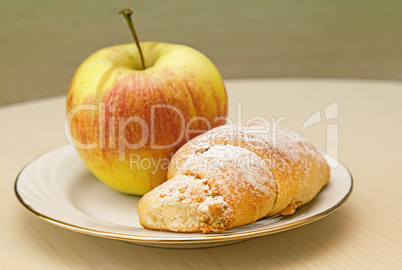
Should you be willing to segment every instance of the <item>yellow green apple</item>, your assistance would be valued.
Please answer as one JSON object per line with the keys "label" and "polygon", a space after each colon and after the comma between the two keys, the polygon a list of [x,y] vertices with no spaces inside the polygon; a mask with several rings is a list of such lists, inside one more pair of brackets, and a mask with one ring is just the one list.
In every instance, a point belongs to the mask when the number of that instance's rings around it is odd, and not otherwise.
{"label": "yellow green apple", "polygon": [[78,68],[71,82],[66,99],[67,120],[72,139],[81,157],[95,176],[112,188],[125,193],[141,195],[166,181],[167,164],[171,157],[186,141],[208,129],[224,124],[227,116],[227,98],[224,83],[220,74],[212,62],[200,52],[187,46],[156,42],[142,42],[115,46],[102,49],[89,56]]}

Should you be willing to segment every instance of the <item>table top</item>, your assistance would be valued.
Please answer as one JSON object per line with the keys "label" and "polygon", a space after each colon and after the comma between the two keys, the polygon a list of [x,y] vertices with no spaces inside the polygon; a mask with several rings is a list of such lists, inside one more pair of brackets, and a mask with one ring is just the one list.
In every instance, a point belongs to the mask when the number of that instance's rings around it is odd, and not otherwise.
{"label": "table top", "polygon": [[[85,235],[60,228],[39,219],[24,209],[16,199],[13,189],[15,178],[24,165],[41,154],[67,144],[64,134],[65,100],[63,96],[0,107],[0,140],[3,144],[0,153],[0,207],[2,215],[0,219],[0,268],[9,269],[29,268],[34,269],[84,269],[88,268],[147,269],[264,269],[271,267],[284,269],[305,268],[344,268],[348,269],[365,268],[380,268],[398,269],[402,264],[402,221],[399,208],[402,203],[400,173],[402,145],[400,138],[402,134],[402,83],[381,81],[298,79],[227,80],[226,85],[229,98],[229,117],[234,121],[246,122],[255,115],[271,120],[281,120],[280,124],[301,134],[303,124],[313,113],[320,112],[322,121],[305,129],[305,137],[320,149],[327,149],[330,154],[338,157],[350,170],[354,178],[354,189],[350,198],[334,213],[318,221],[295,229],[226,246],[189,250],[153,248]],[[337,124],[339,128],[338,138],[326,136],[326,127],[331,124]],[[329,120],[329,107],[338,111],[338,117]],[[337,148],[333,143],[334,139],[338,141]]]}

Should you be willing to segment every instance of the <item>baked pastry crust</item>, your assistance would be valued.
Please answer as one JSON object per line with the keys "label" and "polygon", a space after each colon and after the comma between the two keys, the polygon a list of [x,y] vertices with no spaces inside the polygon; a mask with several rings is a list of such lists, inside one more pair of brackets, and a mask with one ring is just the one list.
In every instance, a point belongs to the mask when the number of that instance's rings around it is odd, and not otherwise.
{"label": "baked pastry crust", "polygon": [[328,183],[330,176],[330,169],[325,159],[310,143],[303,141],[301,137],[293,132],[276,126],[259,124],[245,126],[239,125],[226,125],[211,130],[191,140],[178,150],[170,162],[168,172],[168,181],[143,196],[139,203],[138,210],[141,225],[151,229],[184,232],[212,232],[219,233],[233,228],[252,223],[264,217],[278,215],[289,215],[294,213],[297,208],[313,199],[320,190]]}

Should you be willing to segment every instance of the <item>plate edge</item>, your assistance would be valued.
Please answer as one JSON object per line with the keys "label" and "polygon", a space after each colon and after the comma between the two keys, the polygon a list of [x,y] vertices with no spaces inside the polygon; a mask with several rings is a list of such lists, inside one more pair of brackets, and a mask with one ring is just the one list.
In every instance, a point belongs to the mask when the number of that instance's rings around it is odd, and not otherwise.
{"label": "plate edge", "polygon": [[14,188],[14,192],[18,200],[26,209],[37,217],[47,222],[62,228],[81,233],[106,238],[133,242],[150,243],[159,243],[172,244],[179,243],[183,244],[188,243],[190,244],[223,241],[238,240],[252,238],[276,233],[299,227],[321,219],[338,209],[351,195],[354,185],[353,177],[349,169],[340,161],[339,162],[346,170],[350,177],[351,185],[347,194],[334,206],[322,212],[305,219],[275,227],[260,230],[229,235],[219,234],[215,234],[211,237],[183,238],[168,237],[170,238],[161,237],[137,236],[117,233],[113,233],[92,229],[82,227],[49,217],[40,213],[24,202],[24,201],[18,192],[18,180],[22,172],[33,162],[43,156],[51,152],[63,149],[69,147],[67,144],[66,146],[60,147],[41,155],[27,163],[20,171],[15,179]]}

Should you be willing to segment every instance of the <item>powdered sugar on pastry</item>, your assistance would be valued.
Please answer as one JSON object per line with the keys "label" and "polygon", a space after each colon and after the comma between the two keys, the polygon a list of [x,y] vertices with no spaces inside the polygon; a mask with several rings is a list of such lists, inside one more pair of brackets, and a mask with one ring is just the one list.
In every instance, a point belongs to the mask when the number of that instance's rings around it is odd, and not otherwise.
{"label": "powdered sugar on pastry", "polygon": [[[211,192],[206,180],[184,175],[179,175],[164,184],[159,186],[149,193],[148,198],[152,199],[152,203],[147,203],[147,198],[144,196],[140,203],[139,208],[147,212],[141,222],[145,224],[149,224],[150,228],[165,230],[182,231],[209,231],[218,231],[225,227],[226,220],[231,216],[232,211],[222,197],[212,197]],[[156,196],[149,197],[152,193]]]}
{"label": "powdered sugar on pastry", "polygon": [[269,170],[264,161],[254,153],[246,149],[237,146],[227,145],[214,145],[208,147],[201,152],[196,152],[195,154],[186,156],[187,158],[179,170],[182,172],[189,171],[198,171],[211,172],[222,171],[233,176],[232,181],[234,185],[250,185],[252,191],[256,191],[267,194],[273,191],[268,188],[272,183],[269,183],[269,178],[263,173],[263,169]]}
{"label": "powdered sugar on pastry", "polygon": [[141,224],[145,227],[153,229],[186,232],[223,232],[229,229],[251,223],[263,217],[279,214],[291,214],[300,206],[310,201],[329,180],[329,168],[324,159],[311,144],[304,142],[300,136],[293,132],[271,125],[252,125],[248,126],[234,125],[226,125],[214,129],[193,139],[176,152],[169,165],[168,177],[170,180],[145,195],[140,201],[138,209]]}

